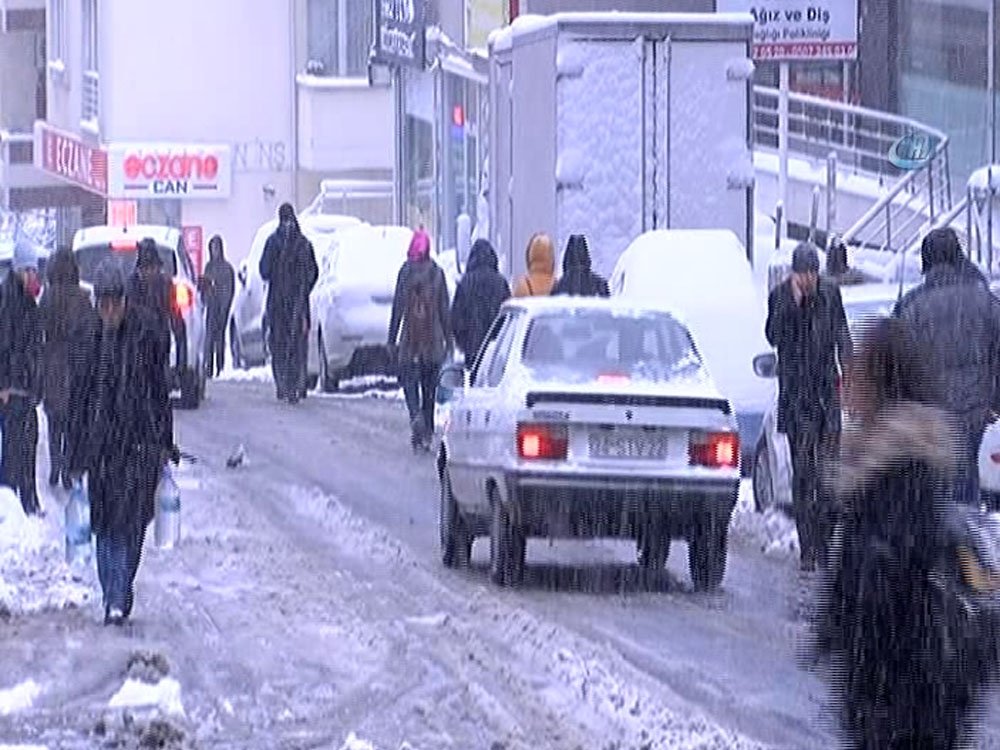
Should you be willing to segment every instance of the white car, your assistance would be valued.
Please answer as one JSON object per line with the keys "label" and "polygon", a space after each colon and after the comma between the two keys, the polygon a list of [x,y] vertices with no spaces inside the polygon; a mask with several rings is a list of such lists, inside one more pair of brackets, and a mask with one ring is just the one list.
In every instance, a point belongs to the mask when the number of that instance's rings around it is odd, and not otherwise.
{"label": "white car", "polygon": [[[775,399],[765,415],[763,428],[760,437],[755,446],[752,461],[752,478],[756,509],[762,513],[772,507],[787,509],[792,507],[792,482],[791,455],[786,436],[777,431],[777,404]],[[876,283],[841,287],[840,291],[849,327],[857,343],[858,323],[866,319],[889,316],[900,294],[899,284]],[[754,364],[759,376],[769,378],[776,377],[776,359],[773,352],[756,357]],[[902,288],[904,294],[914,285]]]}
{"label": "white car", "polygon": [[308,382],[318,381],[320,388],[328,392],[336,390],[342,380],[357,375],[374,373],[379,370],[388,375],[391,367],[385,345],[398,272],[406,257],[413,231],[405,227],[361,225],[340,230],[332,241],[330,250],[320,268],[320,277],[310,299],[312,326],[307,366]]}
{"label": "white car", "polygon": [[128,227],[96,226],[77,230],[73,240],[72,249],[79,267],[81,282],[89,287],[99,266],[108,258],[118,258],[127,279],[132,273],[136,263],[138,242],[145,238],[154,239],[164,267],[164,273],[172,279],[174,318],[172,328],[170,361],[173,380],[172,387],[180,389],[181,395],[180,405],[185,408],[197,408],[205,395],[206,379],[205,357],[206,351],[206,337],[204,309],[197,282],[197,274],[184,246],[182,233],[177,228],[155,225],[136,225]]}
{"label": "white car", "polygon": [[[260,227],[254,237],[247,257],[240,263],[236,274],[237,280],[229,326],[231,352],[235,366],[246,368],[264,364],[267,360],[267,350],[264,332],[267,285],[260,276],[259,265],[267,239],[274,233],[278,224],[277,219],[272,219]],[[355,217],[319,214],[301,214],[298,219],[302,232],[313,243],[317,258],[317,264],[321,264],[321,251],[329,245],[329,238],[339,230],[363,224],[362,220]]]}
{"label": "white car", "polygon": [[447,367],[441,377],[441,391],[454,394],[438,457],[440,485],[440,538],[443,563],[449,567],[467,563],[476,536],[490,537],[490,578],[500,586],[518,582],[523,575],[527,537],[623,537],[638,540],[639,564],[653,570],[664,567],[673,537],[688,540],[690,574],[697,589],[713,589],[721,583],[725,572],[729,524],[739,485],[739,438],[730,403],[720,396],[703,365],[687,329],[668,311],[648,309],[613,300],[571,297],[511,299],[502,308],[466,381],[462,367]]}

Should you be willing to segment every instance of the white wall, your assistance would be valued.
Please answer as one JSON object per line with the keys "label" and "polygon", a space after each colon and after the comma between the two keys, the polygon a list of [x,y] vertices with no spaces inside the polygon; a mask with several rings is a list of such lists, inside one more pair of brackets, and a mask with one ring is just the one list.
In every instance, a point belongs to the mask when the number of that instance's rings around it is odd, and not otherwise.
{"label": "white wall", "polygon": [[320,171],[341,172],[356,170],[392,170],[394,162],[394,116],[392,90],[386,87],[369,87],[365,81],[299,76],[299,164],[303,169]]}
{"label": "white wall", "polygon": [[35,66],[35,41],[37,34],[33,32],[0,33],[0,128],[18,132],[30,132],[35,118],[37,72]]}
{"label": "white wall", "polygon": [[[161,141],[179,143],[217,142],[233,147],[233,188],[230,200],[184,200],[183,223],[204,225],[205,241],[215,231],[224,235],[232,260],[242,259],[259,224],[274,216],[280,201],[294,201],[293,189],[295,83],[292,44],[290,0],[107,0],[101,1],[101,136],[106,143],[129,141]],[[274,197],[266,196],[264,187],[274,187]]]}

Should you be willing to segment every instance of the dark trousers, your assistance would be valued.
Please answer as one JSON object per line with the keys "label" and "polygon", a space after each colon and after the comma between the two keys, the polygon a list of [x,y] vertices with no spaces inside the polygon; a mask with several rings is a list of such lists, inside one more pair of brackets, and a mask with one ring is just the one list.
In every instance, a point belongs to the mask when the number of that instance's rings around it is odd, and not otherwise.
{"label": "dark trousers", "polygon": [[19,496],[25,514],[34,514],[40,512],[35,479],[38,432],[38,422],[36,410],[30,403],[19,397],[12,397],[4,413],[4,422],[2,452],[2,473],[6,480]]}
{"label": "dark trousers", "polygon": [[434,414],[436,389],[441,365],[418,359],[404,363],[401,367],[400,378],[411,423],[411,442],[415,445],[430,439],[434,430]]}
{"label": "dark trousers", "polygon": [[815,431],[789,431],[787,435],[792,459],[792,485],[793,507],[800,547],[800,558],[803,565],[811,567],[825,560],[835,518],[834,505],[821,480],[821,473],[824,463],[835,455],[839,441],[839,435],[822,435]]}
{"label": "dark trousers", "polygon": [[980,500],[979,452],[985,428],[972,428],[967,430],[963,436],[964,444],[961,448],[962,452],[960,456],[953,487],[953,499],[960,503],[979,506]]}
{"label": "dark trousers", "polygon": [[208,354],[207,359],[209,376],[217,376],[223,371],[225,355],[225,317],[220,313],[210,311],[206,321],[207,343]]}
{"label": "dark trousers", "polygon": [[67,441],[68,419],[66,414],[45,409],[48,426],[50,466],[50,475],[53,483],[63,476],[67,470]]}
{"label": "dark trousers", "polygon": [[269,343],[272,362],[272,368],[278,399],[284,399],[292,396],[301,397],[305,389],[307,341],[305,332],[295,330],[278,332],[272,330]]}
{"label": "dark trousers", "polygon": [[120,609],[126,617],[131,613],[134,601],[134,583],[140,562],[145,535],[145,527],[134,534],[111,531],[97,534],[96,545],[98,575],[104,598],[105,611],[115,608]]}

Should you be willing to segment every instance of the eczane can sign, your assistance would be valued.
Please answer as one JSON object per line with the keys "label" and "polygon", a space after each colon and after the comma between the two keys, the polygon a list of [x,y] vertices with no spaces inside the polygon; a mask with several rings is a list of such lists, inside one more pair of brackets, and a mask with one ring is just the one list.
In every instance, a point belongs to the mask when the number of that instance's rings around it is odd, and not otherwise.
{"label": "eczane can sign", "polygon": [[744,0],[718,0],[718,11],[723,12],[749,12],[754,18],[753,59],[758,60],[851,60],[858,58],[858,0]]}
{"label": "eczane can sign", "polygon": [[108,147],[108,195],[113,198],[198,199],[228,198],[231,190],[232,163],[230,147],[222,145],[129,144],[113,144]]}

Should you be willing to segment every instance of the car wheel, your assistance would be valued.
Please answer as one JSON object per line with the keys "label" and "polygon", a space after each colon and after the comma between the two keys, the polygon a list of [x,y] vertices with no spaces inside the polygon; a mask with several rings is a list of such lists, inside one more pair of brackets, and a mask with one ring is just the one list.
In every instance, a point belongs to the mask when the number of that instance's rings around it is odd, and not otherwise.
{"label": "car wheel", "polygon": [[180,376],[180,385],[181,395],[179,405],[184,409],[196,409],[199,404],[200,379],[196,371],[189,368],[183,371]]}
{"label": "car wheel", "polygon": [[770,509],[775,507],[775,494],[773,484],[769,452],[767,448],[766,441],[762,438],[758,443],[754,456],[752,471],[752,483],[755,508],[758,513],[763,513]]}
{"label": "car wheel", "polygon": [[330,375],[328,361],[322,331],[318,331],[318,337],[319,359],[319,369],[318,382],[323,391],[327,393],[332,393],[338,390],[339,386],[339,379],[335,376]]}
{"label": "car wheel", "polygon": [[669,555],[670,543],[670,538],[661,527],[650,524],[641,530],[639,538],[637,542],[639,566],[645,570],[654,571],[662,570],[665,566]]}
{"label": "car wheel", "polygon": [[728,530],[728,518],[717,518],[709,515],[698,522],[688,540],[689,564],[689,572],[695,589],[699,591],[713,591],[719,587],[725,575],[727,556]]}
{"label": "car wheel", "polygon": [[495,489],[490,489],[491,518],[490,537],[490,578],[496,585],[503,586],[519,583],[523,577],[526,544],[523,534],[513,526],[508,512]]}
{"label": "car wheel", "polygon": [[467,566],[471,557],[471,551],[473,540],[459,511],[451,489],[450,478],[446,468],[441,473],[440,481],[439,506],[439,530],[442,561],[445,566],[455,568]]}

